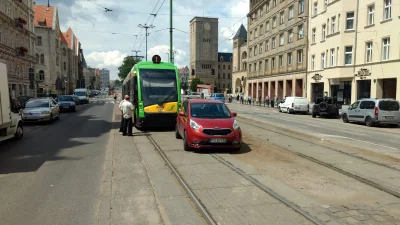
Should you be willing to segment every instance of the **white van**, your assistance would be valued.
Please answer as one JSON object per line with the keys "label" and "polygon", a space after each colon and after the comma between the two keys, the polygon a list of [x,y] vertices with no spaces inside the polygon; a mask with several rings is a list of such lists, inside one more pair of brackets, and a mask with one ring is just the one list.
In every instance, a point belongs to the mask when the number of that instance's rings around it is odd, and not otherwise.
{"label": "white van", "polygon": [[307,98],[303,97],[286,97],[283,102],[281,102],[278,106],[279,112],[287,112],[288,114],[296,112],[300,112],[306,114],[309,112],[309,103]]}
{"label": "white van", "polygon": [[89,93],[88,89],[84,88],[80,88],[82,89],[75,89],[74,91],[74,95],[78,97],[80,101],[81,105],[83,102],[84,104],[88,104],[89,102]]}

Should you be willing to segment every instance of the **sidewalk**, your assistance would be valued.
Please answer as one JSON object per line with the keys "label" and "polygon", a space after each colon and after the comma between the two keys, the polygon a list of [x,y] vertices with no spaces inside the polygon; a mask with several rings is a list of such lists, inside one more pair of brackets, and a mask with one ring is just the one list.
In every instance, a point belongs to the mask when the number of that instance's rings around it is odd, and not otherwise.
{"label": "sidewalk", "polygon": [[129,224],[140,224],[159,225],[180,224],[184,225],[189,224],[203,224],[203,222],[189,202],[186,196],[162,159],[150,143],[146,136],[144,136],[138,131],[134,129],[134,137],[122,136],[119,132],[119,125],[121,114],[116,105],[114,108],[113,126],[105,161],[100,203],[98,213],[98,224],[116,224],[120,225]]}

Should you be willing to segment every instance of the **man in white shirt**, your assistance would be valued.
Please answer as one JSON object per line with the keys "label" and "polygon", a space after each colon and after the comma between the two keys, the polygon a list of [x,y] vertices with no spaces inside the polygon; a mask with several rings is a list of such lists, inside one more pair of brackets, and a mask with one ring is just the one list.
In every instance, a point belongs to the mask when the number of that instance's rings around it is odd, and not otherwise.
{"label": "man in white shirt", "polygon": [[129,96],[125,96],[125,100],[122,104],[121,106],[124,123],[123,124],[123,136],[129,135],[127,136],[132,136],[132,115],[134,108],[133,104],[129,101]]}
{"label": "man in white shirt", "polygon": [[124,99],[120,102],[119,107],[120,110],[122,115],[121,116],[121,120],[119,132],[122,134],[123,130],[124,118],[122,112],[122,105],[125,101],[125,98],[130,96],[126,95],[125,95]]}

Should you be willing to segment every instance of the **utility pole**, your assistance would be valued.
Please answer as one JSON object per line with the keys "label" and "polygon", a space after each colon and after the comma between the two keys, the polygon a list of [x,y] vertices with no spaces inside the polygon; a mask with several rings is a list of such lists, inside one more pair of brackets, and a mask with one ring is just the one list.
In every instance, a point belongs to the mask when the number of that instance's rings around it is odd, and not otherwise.
{"label": "utility pole", "polygon": [[138,50],[132,50],[133,53],[134,51],[136,55],[131,57],[138,59],[136,58],[144,58],[144,56],[138,56],[138,54],[137,53],[142,51]]}
{"label": "utility pole", "polygon": [[173,52],[172,54],[173,48],[173,9],[172,11],[173,7],[173,0],[170,0],[170,52],[169,54],[170,58],[170,62],[173,63],[174,63],[173,58]]}
{"label": "utility pole", "polygon": [[150,25],[148,25],[144,24],[146,25],[139,24],[138,27],[143,28],[145,28],[145,32],[146,30],[145,34],[146,38],[145,36],[146,40],[146,62],[147,60],[147,38],[148,34],[147,30],[150,28],[154,28],[156,26]]}

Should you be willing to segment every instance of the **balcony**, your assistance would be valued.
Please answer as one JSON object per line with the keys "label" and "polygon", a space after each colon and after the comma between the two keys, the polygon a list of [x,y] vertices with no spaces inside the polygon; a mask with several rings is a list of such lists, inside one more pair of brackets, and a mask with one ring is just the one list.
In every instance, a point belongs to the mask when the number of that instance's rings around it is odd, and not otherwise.
{"label": "balcony", "polygon": [[20,46],[22,47],[17,47],[16,50],[16,52],[18,56],[23,56],[21,57],[25,56],[26,53],[28,53],[28,49],[26,47]]}

